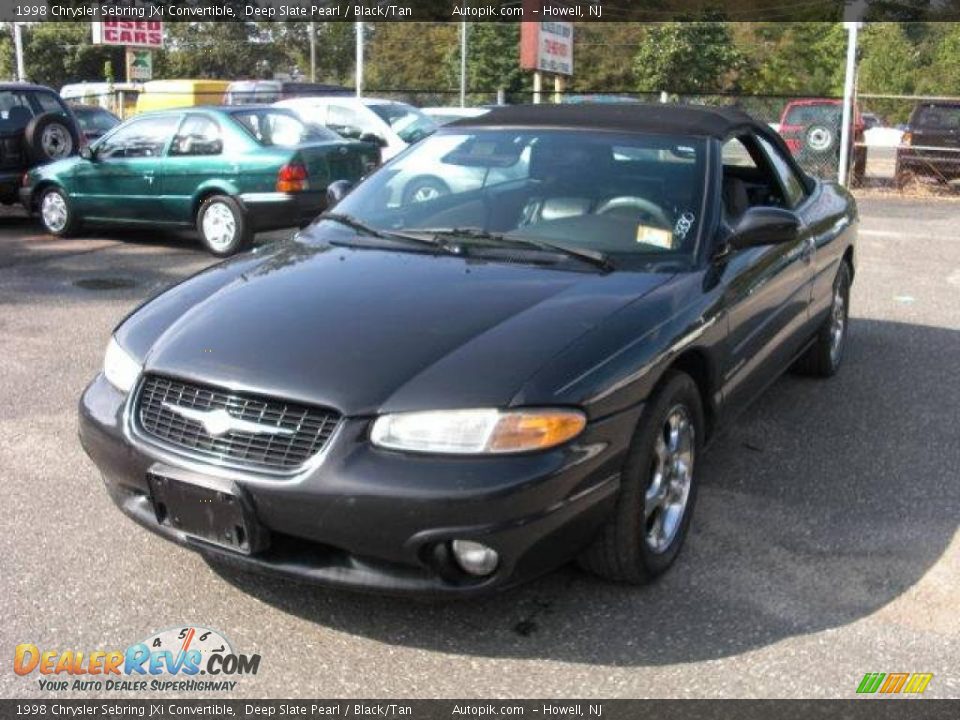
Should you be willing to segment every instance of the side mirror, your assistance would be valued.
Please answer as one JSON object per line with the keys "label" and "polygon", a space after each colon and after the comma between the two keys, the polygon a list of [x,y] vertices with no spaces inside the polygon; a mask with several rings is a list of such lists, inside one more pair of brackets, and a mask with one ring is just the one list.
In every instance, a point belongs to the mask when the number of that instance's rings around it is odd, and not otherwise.
{"label": "side mirror", "polygon": [[327,187],[326,195],[327,209],[334,207],[338,203],[349,193],[353,186],[353,182],[346,180],[336,180]]}
{"label": "side mirror", "polygon": [[359,140],[365,142],[370,143],[380,148],[386,147],[387,141],[380,135],[371,132],[367,132],[360,135]]}
{"label": "side mirror", "polygon": [[85,145],[80,148],[79,152],[79,156],[84,159],[90,161],[95,161],[95,152],[89,145]]}
{"label": "side mirror", "polygon": [[800,230],[801,222],[798,216],[789,210],[773,207],[754,207],[748,209],[739,220],[728,243],[732,248],[737,249],[790,242],[796,240]]}

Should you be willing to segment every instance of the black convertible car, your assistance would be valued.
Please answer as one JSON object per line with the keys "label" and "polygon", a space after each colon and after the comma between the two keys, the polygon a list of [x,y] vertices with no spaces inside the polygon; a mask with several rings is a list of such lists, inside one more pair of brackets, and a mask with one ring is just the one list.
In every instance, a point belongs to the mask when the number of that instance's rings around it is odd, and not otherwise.
{"label": "black convertible car", "polygon": [[[788,367],[824,377],[835,373],[843,357],[858,218],[854,202],[844,189],[803,175],[778,136],[740,111],[656,105],[510,107],[448,125],[351,188],[340,182],[329,188],[334,207],[296,238],[218,264],[144,304],[122,322],[109,342],[103,370],[86,389],[80,404],[80,437],[116,504],[139,524],[220,561],[322,583],[390,592],[470,594],[515,584],[572,559],[608,579],[637,583],[656,577],[674,561],[690,526],[702,452],[717,430]],[[402,201],[396,185],[421,168],[458,179],[431,199]]]}

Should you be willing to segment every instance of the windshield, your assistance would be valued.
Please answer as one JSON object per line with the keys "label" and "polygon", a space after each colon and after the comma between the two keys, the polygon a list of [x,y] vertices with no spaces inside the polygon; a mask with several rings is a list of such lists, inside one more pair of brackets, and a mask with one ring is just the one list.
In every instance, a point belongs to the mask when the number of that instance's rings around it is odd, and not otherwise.
{"label": "windshield", "polygon": [[275,110],[256,109],[233,113],[233,117],[262,145],[269,146],[292,147],[314,138],[316,131],[301,121],[291,113]]}
{"label": "windshield", "polygon": [[369,105],[369,109],[377,115],[392,128],[404,142],[412,144],[432,133],[437,129],[436,123],[423,113],[414,107],[402,103],[376,104]]}
{"label": "windshield", "polygon": [[406,151],[365,180],[338,204],[335,211],[384,232],[445,230],[448,236],[464,235],[453,230],[468,230],[474,241],[481,242],[480,233],[600,254],[616,262],[640,259],[647,263],[668,260],[692,263],[702,222],[707,147],[703,138],[558,130],[458,130],[442,130]]}
{"label": "windshield", "polygon": [[947,105],[931,105],[920,108],[913,124],[919,127],[931,129],[960,130],[960,105],[953,106]]}
{"label": "windshield", "polygon": [[121,121],[113,115],[105,110],[97,109],[78,108],[74,107],[72,110],[81,128],[84,133],[97,133],[102,134],[116,126]]}

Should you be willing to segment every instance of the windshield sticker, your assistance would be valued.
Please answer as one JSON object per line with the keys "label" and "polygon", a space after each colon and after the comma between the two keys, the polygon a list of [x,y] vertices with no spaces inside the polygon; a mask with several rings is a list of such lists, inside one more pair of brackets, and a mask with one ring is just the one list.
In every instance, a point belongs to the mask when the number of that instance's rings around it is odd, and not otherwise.
{"label": "windshield sticker", "polygon": [[673,235],[670,231],[655,227],[640,224],[637,228],[636,237],[637,242],[667,249],[673,248]]}
{"label": "windshield sticker", "polygon": [[686,211],[677,219],[674,231],[675,235],[682,241],[690,231],[696,220],[695,216],[691,211]]}

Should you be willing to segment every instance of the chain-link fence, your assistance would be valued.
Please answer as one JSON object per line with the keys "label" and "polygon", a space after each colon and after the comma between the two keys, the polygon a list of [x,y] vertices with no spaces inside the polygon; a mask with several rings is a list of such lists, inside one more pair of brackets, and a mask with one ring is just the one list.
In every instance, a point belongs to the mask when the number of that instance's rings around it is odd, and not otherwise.
{"label": "chain-link fence", "polygon": [[[877,95],[858,95],[851,136],[849,181],[852,186],[900,192],[960,195],[960,98]],[[586,102],[666,102],[704,106],[735,106],[778,131],[802,167],[810,174],[832,181],[838,177],[842,118],[842,99],[834,97],[761,96],[757,95],[606,92],[589,93],[568,91],[559,93],[545,87],[539,98],[541,102],[581,103]],[[150,92],[156,102],[137,102],[139,88],[125,86],[99,92],[93,86],[69,100],[103,107],[125,118],[148,106],[167,107],[207,104],[214,105],[224,102],[224,88],[199,87],[189,92]],[[460,92],[456,89],[407,90],[367,87],[363,95],[400,101],[422,108],[450,108],[460,106]],[[473,91],[466,94],[466,106],[479,107],[532,102],[533,92]]]}
{"label": "chain-link fence", "polygon": [[[555,92],[545,88],[541,93],[540,102],[635,102],[656,103],[665,102],[705,106],[735,106],[781,132],[788,146],[802,167],[811,174],[826,179],[834,180],[838,177],[842,116],[842,100],[834,97],[811,97],[740,95],[730,94],[676,94],[668,92],[645,93],[627,92]],[[456,106],[460,100],[459,91],[410,91],[367,88],[367,94],[407,102],[419,107]],[[530,103],[533,99],[533,92],[503,93],[472,93],[467,94],[467,106],[478,106],[498,104]],[[865,157],[861,149],[854,147],[852,157],[852,178],[855,182],[863,175]]]}
{"label": "chain-link fence", "polygon": [[857,99],[864,128],[860,143],[866,156],[862,185],[867,188],[913,194],[930,194],[960,197],[960,115],[960,97],[878,95],[860,94]]}

